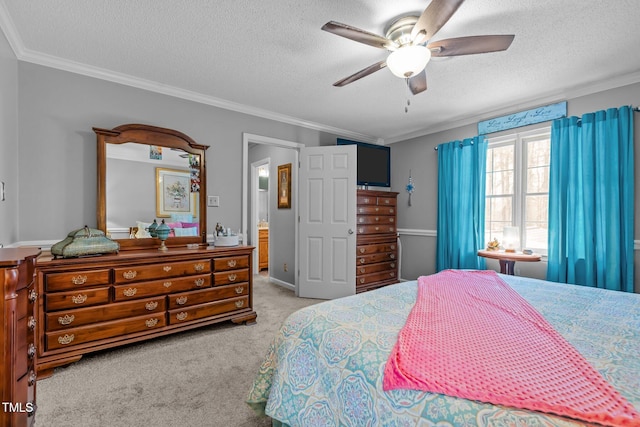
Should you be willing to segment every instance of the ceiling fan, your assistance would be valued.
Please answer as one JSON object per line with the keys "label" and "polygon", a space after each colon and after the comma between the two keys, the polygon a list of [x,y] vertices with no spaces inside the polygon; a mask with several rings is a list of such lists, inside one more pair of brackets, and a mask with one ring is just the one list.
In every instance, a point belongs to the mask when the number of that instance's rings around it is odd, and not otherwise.
{"label": "ceiling fan", "polygon": [[464,0],[432,0],[420,16],[405,16],[393,21],[386,31],[385,37],[342,23],[331,21],[322,26],[322,30],[362,43],[391,51],[387,59],[378,62],[334,83],[334,86],[341,87],[371,74],[387,66],[395,76],[405,78],[412,94],[419,94],[427,89],[425,68],[431,57],[446,57],[503,51],[511,45],[515,35],[493,35],[471,36],[446,39],[428,43],[446,22],[452,17]]}

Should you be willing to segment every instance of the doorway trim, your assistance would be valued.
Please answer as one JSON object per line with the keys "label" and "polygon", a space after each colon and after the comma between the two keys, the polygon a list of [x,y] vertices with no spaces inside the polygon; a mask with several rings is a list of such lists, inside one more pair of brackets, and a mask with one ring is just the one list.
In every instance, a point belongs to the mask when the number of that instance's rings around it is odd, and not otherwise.
{"label": "doorway trim", "polygon": [[[276,138],[247,133],[243,133],[242,160],[242,232],[245,237],[248,236],[248,205],[250,172],[249,157],[249,144],[261,144],[295,150],[295,164],[299,164],[299,148],[306,146],[300,143]],[[299,255],[298,247],[299,225],[297,220],[295,223],[294,240],[295,244],[294,251],[295,256],[294,263],[294,284],[296,296],[298,293],[298,277]],[[292,188],[294,216],[298,219],[298,167],[294,167],[292,173]],[[246,239],[246,244],[256,246],[258,242],[258,236],[252,233],[251,240]]]}

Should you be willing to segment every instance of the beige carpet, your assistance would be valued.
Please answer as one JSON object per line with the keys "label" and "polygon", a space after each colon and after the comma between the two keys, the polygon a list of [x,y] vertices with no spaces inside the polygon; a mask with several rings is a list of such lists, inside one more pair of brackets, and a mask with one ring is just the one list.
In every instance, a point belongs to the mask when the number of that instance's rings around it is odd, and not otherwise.
{"label": "beige carpet", "polygon": [[257,417],[244,401],[261,362],[275,333],[288,315],[298,309],[321,301],[298,298],[290,291],[268,282],[261,276],[254,276],[254,308],[258,314],[256,326],[235,325],[229,322],[154,340],[85,356],[77,363],[57,369],[52,377],[38,381],[36,423],[37,427],[79,427],[198,426],[253,427],[270,426],[270,420]]}

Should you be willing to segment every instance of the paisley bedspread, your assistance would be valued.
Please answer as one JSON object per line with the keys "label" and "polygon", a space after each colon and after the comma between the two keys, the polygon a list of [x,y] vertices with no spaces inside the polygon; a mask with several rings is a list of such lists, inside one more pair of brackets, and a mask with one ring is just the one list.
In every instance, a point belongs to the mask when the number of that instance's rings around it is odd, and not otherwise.
{"label": "paisley bedspread", "polygon": [[[546,414],[471,401],[438,394],[409,390],[382,391],[383,371],[399,332],[416,300],[418,282],[412,281],[389,286],[362,294],[309,306],[294,313],[287,319],[274,339],[250,391],[247,404],[271,417],[275,426],[428,426],[432,425],[479,426],[519,425],[564,426],[585,425],[575,421]],[[640,294],[623,293],[512,276],[500,276],[546,318],[549,323],[591,363],[594,368],[636,408],[640,410]]]}

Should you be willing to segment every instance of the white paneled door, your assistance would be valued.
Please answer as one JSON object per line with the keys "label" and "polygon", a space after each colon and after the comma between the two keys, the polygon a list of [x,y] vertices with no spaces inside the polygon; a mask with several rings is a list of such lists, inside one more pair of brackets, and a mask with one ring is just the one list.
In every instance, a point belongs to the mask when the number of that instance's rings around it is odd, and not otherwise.
{"label": "white paneled door", "polygon": [[355,294],[356,217],[356,187],[357,157],[355,145],[342,145],[340,146],[308,147],[300,150],[299,190],[300,236],[300,264],[298,294],[301,297],[327,299],[332,299]]}

